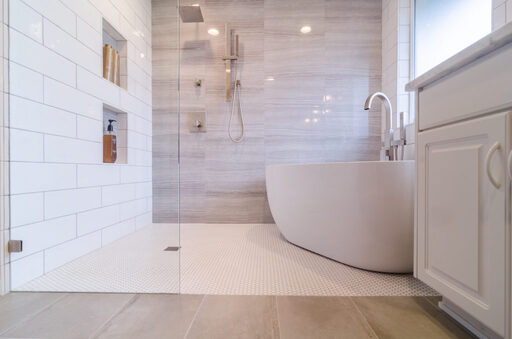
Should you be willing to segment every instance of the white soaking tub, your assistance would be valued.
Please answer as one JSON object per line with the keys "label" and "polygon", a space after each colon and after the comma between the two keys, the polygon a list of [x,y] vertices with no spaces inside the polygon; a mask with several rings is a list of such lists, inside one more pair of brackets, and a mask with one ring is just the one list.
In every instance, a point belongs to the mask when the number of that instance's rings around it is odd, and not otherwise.
{"label": "white soaking tub", "polygon": [[350,162],[286,165],[271,165],[266,167],[266,181],[267,193],[272,214],[281,233],[291,243],[342,263],[363,269],[382,272],[404,273],[413,271],[413,223],[414,161],[369,161],[367,162]]}

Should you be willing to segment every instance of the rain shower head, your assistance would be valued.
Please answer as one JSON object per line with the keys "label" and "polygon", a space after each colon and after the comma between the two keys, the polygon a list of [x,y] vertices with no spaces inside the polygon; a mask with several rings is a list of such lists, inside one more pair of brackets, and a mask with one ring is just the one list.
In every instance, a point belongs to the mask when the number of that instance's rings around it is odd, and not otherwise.
{"label": "rain shower head", "polygon": [[204,22],[204,21],[201,10],[199,5],[187,5],[185,6],[180,6],[179,9],[180,16],[184,24],[185,23],[195,23]]}

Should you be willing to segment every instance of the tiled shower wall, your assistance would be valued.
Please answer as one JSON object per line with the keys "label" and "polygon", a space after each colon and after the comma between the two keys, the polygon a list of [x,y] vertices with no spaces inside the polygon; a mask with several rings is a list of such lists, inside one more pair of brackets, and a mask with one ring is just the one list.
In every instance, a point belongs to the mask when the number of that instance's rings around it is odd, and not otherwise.
{"label": "tiled shower wall", "polygon": [[[151,167],[152,126],[151,93],[151,2],[147,0],[10,0],[9,61],[10,77],[9,87],[10,123],[10,186],[11,200],[10,211],[11,239],[19,239],[24,241],[24,252],[11,254],[12,289],[65,263],[109,243],[150,223],[152,206]],[[128,40],[127,61],[128,75],[127,91],[102,78],[102,17]],[[128,113],[128,164],[103,164],[102,134],[103,104]]]}
{"label": "tiled shower wall", "polygon": [[153,222],[159,222],[178,223],[179,202],[178,197],[179,182],[178,159],[179,144],[178,139],[178,108],[179,103],[178,92],[179,50],[178,46],[179,36],[177,6],[178,0],[152,0],[152,22],[153,90],[153,169]]}
{"label": "tiled shower wall", "polygon": [[[381,118],[380,106],[368,113],[362,110],[367,94],[381,89],[381,0],[323,0],[319,1],[301,0],[223,0],[185,1],[181,4],[199,3],[206,21],[200,24],[190,23],[180,25],[180,42],[181,64],[180,73],[181,113],[180,157],[181,167],[181,223],[263,223],[272,222],[265,189],[265,166],[272,164],[367,160],[379,159]],[[174,100],[178,91],[172,76],[176,74],[177,56],[176,43],[176,9],[171,1],[153,0],[153,15],[162,17],[153,24],[154,40],[154,86],[154,111],[153,177],[154,181],[154,222],[176,221],[176,168],[177,149],[175,145],[177,112]],[[240,35],[240,69],[246,139],[238,145],[230,141],[227,132],[231,103],[225,103],[224,30],[224,23],[230,23],[235,32]],[[191,133],[191,111],[207,111],[207,133]],[[311,34],[300,34],[301,26],[312,26]],[[206,32],[210,28],[217,28],[221,34],[213,37]],[[194,86],[195,79],[201,79],[203,84],[200,88]],[[239,125],[235,123],[232,132],[237,135]]]}

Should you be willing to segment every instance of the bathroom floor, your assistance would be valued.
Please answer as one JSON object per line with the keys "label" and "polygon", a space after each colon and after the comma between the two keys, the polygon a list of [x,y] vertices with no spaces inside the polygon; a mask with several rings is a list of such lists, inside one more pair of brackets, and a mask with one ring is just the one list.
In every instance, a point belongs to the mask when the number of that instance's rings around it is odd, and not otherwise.
{"label": "bathroom floor", "polygon": [[[88,255],[82,257],[20,287],[18,291],[116,292],[141,293],[172,293],[222,295],[369,296],[436,296],[436,292],[410,275],[383,274],[365,271],[341,264],[290,244],[280,234],[276,226],[271,224],[181,224],[181,252],[163,252],[164,247],[177,245],[178,228],[174,225],[164,224],[154,224]],[[178,282],[178,268],[182,274]]]}
{"label": "bathroom floor", "polygon": [[179,246],[179,227],[175,224],[153,224],[126,236],[104,247],[61,266],[54,270],[19,287],[15,291],[94,292],[156,293],[179,293],[179,251],[164,251],[168,246]]}
{"label": "bathroom floor", "polygon": [[472,336],[437,307],[438,297],[311,297],[289,296],[222,296],[200,295],[125,294],[41,293],[12,293],[0,299],[0,338],[212,338],[392,338],[471,338]]}
{"label": "bathroom floor", "polygon": [[366,271],[347,266],[300,248],[287,242],[274,224],[221,224],[217,225],[191,224],[182,226],[181,251],[181,292],[187,294],[254,295],[348,296],[374,296],[378,295],[401,296],[438,295],[435,291],[410,275],[384,274]]}

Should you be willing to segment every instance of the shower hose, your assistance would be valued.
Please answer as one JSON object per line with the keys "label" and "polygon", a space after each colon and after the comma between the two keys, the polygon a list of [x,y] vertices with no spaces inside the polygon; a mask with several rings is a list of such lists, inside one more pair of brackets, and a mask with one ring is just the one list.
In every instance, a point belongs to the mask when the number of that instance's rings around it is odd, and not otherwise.
{"label": "shower hose", "polygon": [[[241,142],[244,138],[244,125],[242,108],[241,97],[241,87],[240,74],[237,72],[234,88],[232,102],[231,112],[228,125],[228,133],[229,137],[233,142],[237,143]],[[241,130],[240,135],[236,138],[233,137],[231,132],[232,126],[232,122],[234,115],[238,112],[240,118],[240,122]]]}

